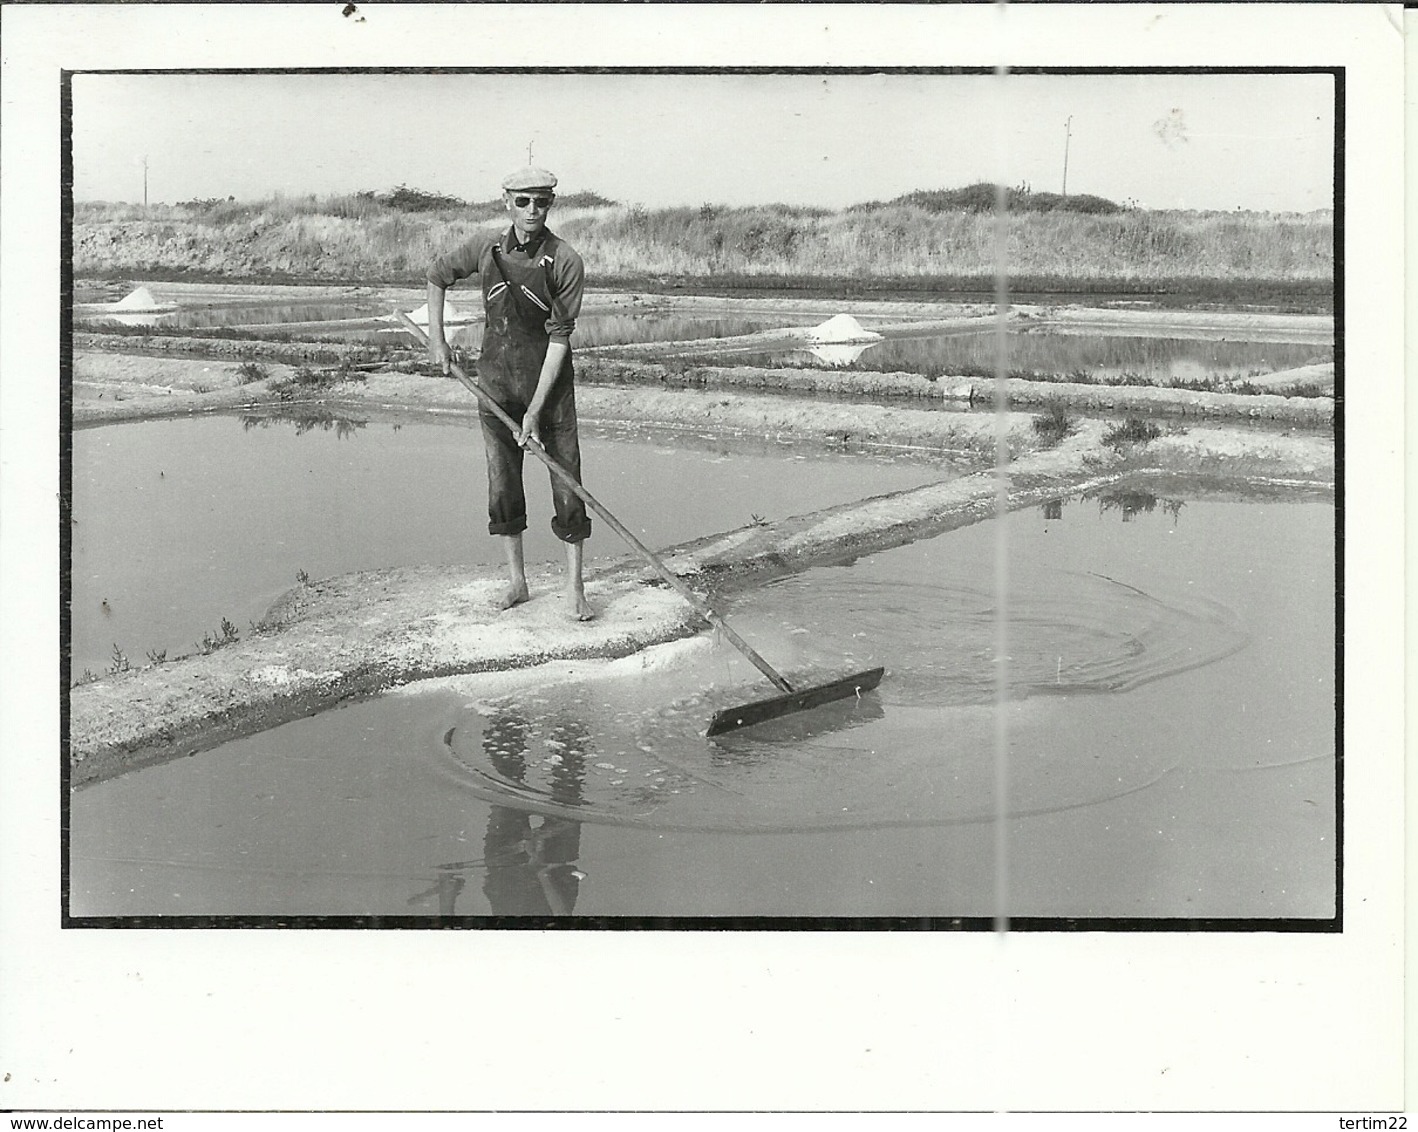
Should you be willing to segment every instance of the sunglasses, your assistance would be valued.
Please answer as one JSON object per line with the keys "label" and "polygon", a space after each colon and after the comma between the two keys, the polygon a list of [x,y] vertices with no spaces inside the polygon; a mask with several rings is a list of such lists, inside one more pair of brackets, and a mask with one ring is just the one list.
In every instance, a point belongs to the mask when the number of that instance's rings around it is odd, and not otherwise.
{"label": "sunglasses", "polygon": [[529,204],[533,204],[540,209],[548,209],[555,199],[552,195],[518,195],[513,198],[514,205],[519,208],[526,208]]}

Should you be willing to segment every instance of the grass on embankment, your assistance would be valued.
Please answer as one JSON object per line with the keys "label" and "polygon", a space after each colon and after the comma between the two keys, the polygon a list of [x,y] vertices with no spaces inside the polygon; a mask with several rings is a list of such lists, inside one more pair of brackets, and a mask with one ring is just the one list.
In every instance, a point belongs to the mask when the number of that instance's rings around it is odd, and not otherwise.
{"label": "grass on embankment", "polygon": [[[659,277],[731,285],[805,286],[827,281],[939,289],[942,281],[962,289],[994,275],[994,222],[991,213],[947,207],[927,194],[837,211],[783,205],[650,209],[612,204],[589,194],[559,199],[550,225],[583,253],[593,285]],[[448,205],[445,199],[413,194],[429,207],[413,210],[389,196],[357,195],[338,197],[278,198],[261,202],[201,201],[148,207],[79,203],[74,210],[74,269],[77,277],[126,276],[282,277],[349,282],[420,282],[431,258],[486,228],[507,223],[498,202]],[[1015,287],[1145,290],[1176,281],[1261,284],[1325,294],[1333,273],[1333,222],[1329,214],[1208,213],[1122,209],[1113,212],[1025,211],[1021,200],[1008,218],[1008,256]]]}

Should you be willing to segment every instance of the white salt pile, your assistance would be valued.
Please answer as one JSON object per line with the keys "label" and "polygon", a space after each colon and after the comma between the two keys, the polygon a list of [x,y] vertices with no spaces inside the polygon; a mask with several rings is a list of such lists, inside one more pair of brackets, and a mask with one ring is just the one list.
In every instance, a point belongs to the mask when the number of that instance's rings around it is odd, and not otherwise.
{"label": "white salt pile", "polygon": [[112,306],[113,310],[132,312],[147,312],[173,309],[173,304],[159,302],[147,287],[140,286],[124,298]]}
{"label": "white salt pile", "polygon": [[820,343],[844,343],[875,341],[884,337],[879,333],[866,329],[852,316],[847,314],[840,314],[815,327],[808,329],[806,336],[809,341]]}

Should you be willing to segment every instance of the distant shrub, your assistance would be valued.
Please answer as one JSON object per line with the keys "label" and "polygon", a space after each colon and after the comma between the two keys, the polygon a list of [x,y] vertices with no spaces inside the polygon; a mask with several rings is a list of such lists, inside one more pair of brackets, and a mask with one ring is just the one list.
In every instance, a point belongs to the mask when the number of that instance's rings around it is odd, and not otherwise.
{"label": "distant shrub", "polygon": [[466,203],[460,198],[411,188],[400,184],[384,197],[373,197],[394,209],[405,212],[422,212],[461,207]]}
{"label": "distant shrub", "polygon": [[1062,406],[1057,404],[1049,404],[1044,413],[1035,415],[1032,422],[1034,431],[1038,434],[1045,445],[1050,446],[1057,444],[1072,432],[1074,427],[1073,423]]}
{"label": "distant shrub", "polygon": [[[1110,200],[1089,194],[1066,195],[1043,192],[1037,193],[1024,186],[1005,189],[1005,205],[1010,212],[1051,212],[1058,211],[1094,214],[1107,214],[1123,211],[1122,206]],[[899,197],[888,203],[913,204],[928,212],[961,212],[980,213],[993,211],[996,206],[996,186],[991,183],[979,182],[962,188],[947,190],[918,190]]]}
{"label": "distant shrub", "polygon": [[367,379],[367,375],[355,367],[349,358],[336,367],[318,369],[307,365],[299,366],[291,376],[271,383],[270,390],[282,401],[292,401],[299,397],[322,393],[344,382],[364,383]]}
{"label": "distant shrub", "polygon": [[929,212],[963,211],[968,212],[988,212],[994,209],[996,202],[996,186],[988,183],[978,183],[964,187],[950,190],[918,190],[894,199],[891,203],[913,204]]}
{"label": "distant shrub", "polygon": [[215,225],[222,226],[249,219],[259,211],[258,206],[236,201],[234,197],[230,196],[226,198],[197,198],[174,205],[191,219],[203,221]]}
{"label": "distant shrub", "polygon": [[219,630],[207,632],[201,641],[197,643],[196,647],[199,655],[207,655],[218,649],[237,642],[239,638],[239,630],[228,618],[223,617]]}
{"label": "distant shrub", "polygon": [[556,199],[557,208],[602,208],[617,207],[617,202],[604,197],[596,192],[587,190],[574,193],[564,194],[559,194]]}
{"label": "distant shrub", "polygon": [[1108,445],[1117,448],[1127,444],[1145,443],[1158,438],[1161,434],[1161,428],[1154,423],[1130,415],[1123,423],[1109,430],[1103,437],[1103,442]]}
{"label": "distant shrub", "polygon": [[197,210],[209,210],[236,201],[233,195],[226,198],[215,197],[209,198],[194,198],[187,201],[177,202],[178,207]]}
{"label": "distant shrub", "polygon": [[1087,194],[1064,195],[1049,193],[1025,193],[1012,198],[1009,206],[1012,211],[1029,212],[1044,212],[1059,211],[1089,214],[1113,214],[1124,210],[1123,206],[1105,198]]}
{"label": "distant shrub", "polygon": [[239,383],[243,385],[264,380],[270,375],[267,367],[260,363],[248,361],[241,364],[236,371]]}
{"label": "distant shrub", "polygon": [[362,191],[357,193],[329,198],[324,205],[324,211],[340,219],[366,220],[380,216],[386,211],[386,206],[371,191]]}

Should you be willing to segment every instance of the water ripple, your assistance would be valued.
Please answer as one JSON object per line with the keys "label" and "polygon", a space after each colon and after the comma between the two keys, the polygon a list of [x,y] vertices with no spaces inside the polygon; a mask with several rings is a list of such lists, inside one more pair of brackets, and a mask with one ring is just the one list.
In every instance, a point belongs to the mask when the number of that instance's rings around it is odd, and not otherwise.
{"label": "water ripple", "polygon": [[[987,821],[994,815],[993,596],[970,581],[897,582],[823,571],[777,583],[738,614],[775,656],[789,655],[799,687],[882,662],[889,669],[879,691],[707,740],[703,727],[715,710],[773,693],[763,685],[724,679],[727,661],[718,653],[694,667],[619,681],[567,685],[472,704],[441,746],[454,780],[484,799],[515,808],[595,822],[662,828],[774,832]],[[1055,696],[1124,692],[1230,655],[1247,641],[1233,612],[1211,601],[1157,597],[1103,576],[1040,570],[1008,601],[1012,726],[1048,730]],[[1031,743],[1012,758],[1009,812],[1016,816],[1056,812],[1141,790],[1173,769],[1176,757],[1141,747],[1105,745],[1061,757],[1046,743]]]}

